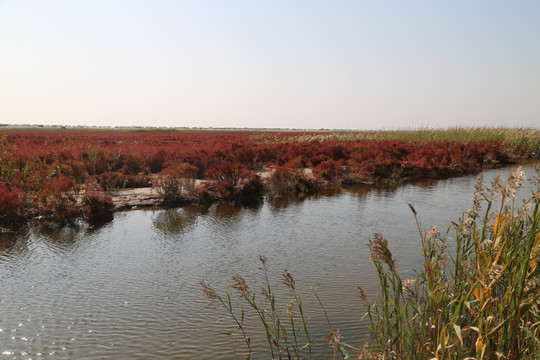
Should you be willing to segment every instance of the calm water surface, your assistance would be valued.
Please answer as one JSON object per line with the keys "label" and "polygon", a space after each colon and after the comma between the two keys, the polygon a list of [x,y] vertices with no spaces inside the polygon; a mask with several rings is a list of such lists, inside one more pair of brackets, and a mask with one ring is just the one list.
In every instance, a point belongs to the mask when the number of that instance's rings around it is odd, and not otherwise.
{"label": "calm water surface", "polygon": [[[314,358],[324,359],[331,358],[332,351],[320,340],[328,328],[309,287],[315,287],[335,327],[340,329],[348,343],[360,346],[370,338],[364,323],[360,322],[364,309],[354,285],[361,285],[369,297],[376,298],[377,283],[366,244],[375,231],[384,233],[403,271],[417,267],[420,260],[420,245],[415,223],[407,204],[414,203],[425,229],[436,223],[442,231],[467,208],[471,206],[476,176],[464,177],[384,188],[355,187],[326,196],[285,203],[265,203],[250,207],[215,206],[205,210],[190,207],[175,209],[116,213],[113,221],[94,230],[87,227],[69,228],[49,233],[31,230],[15,234],[0,233],[0,359],[241,359],[245,347],[221,332],[236,330],[223,311],[207,307],[199,286],[199,280],[205,280],[219,290],[230,286],[232,274],[240,273],[257,290],[260,277],[258,255],[265,254],[272,269],[271,276],[283,297],[283,308],[289,298],[279,281],[280,272],[286,267],[295,277],[298,287],[302,288],[316,343]],[[262,348],[253,358],[267,359],[260,331],[248,325],[256,348]],[[513,168],[484,172],[487,180],[499,173],[507,174]],[[525,167],[528,176],[534,175],[533,167]]]}

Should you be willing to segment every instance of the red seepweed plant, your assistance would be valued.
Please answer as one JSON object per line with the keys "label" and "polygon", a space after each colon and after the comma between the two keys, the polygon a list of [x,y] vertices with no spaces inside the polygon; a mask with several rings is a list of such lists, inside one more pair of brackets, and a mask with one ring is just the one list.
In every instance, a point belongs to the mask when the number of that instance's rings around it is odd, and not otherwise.
{"label": "red seepweed plant", "polygon": [[86,219],[91,221],[111,217],[114,205],[112,201],[112,197],[101,188],[95,176],[87,179],[84,189],[83,206],[83,213]]}
{"label": "red seepweed plant", "polygon": [[[104,191],[129,187],[148,187],[151,182],[159,189],[181,163],[197,168],[197,175],[190,175],[189,179],[207,180],[205,187],[191,191],[210,202],[217,198],[236,201],[260,198],[264,192],[270,196],[286,196],[290,193],[308,193],[316,191],[325,181],[346,184],[409,180],[414,178],[458,175],[480,171],[483,167],[508,164],[518,158],[537,158],[540,151],[539,131],[532,129],[478,129],[425,130],[397,132],[337,132],[189,131],[142,131],[16,130],[9,130],[0,134],[0,180],[6,203],[0,210],[0,217],[21,216],[28,218],[41,216],[63,222],[78,215],[73,195],[93,176]],[[11,204],[22,202],[29,211],[13,211]],[[164,199],[180,195],[171,190],[163,193]],[[270,178],[263,180],[259,174],[265,171],[271,172]]]}

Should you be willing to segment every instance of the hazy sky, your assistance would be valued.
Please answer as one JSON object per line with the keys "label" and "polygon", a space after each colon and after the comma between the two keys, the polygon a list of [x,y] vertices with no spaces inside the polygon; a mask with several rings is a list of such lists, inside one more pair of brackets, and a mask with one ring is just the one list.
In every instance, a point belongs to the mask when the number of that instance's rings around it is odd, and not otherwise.
{"label": "hazy sky", "polygon": [[540,127],[540,1],[418,1],[214,0],[175,1],[171,0],[0,0],[0,123],[119,126],[131,125],[148,126],[389,129],[460,126],[519,126]]}

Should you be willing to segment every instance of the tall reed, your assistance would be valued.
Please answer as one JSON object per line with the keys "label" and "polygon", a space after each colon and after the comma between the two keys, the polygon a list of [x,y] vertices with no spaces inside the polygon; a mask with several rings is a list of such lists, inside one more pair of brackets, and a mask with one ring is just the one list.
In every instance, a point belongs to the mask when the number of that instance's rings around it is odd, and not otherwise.
{"label": "tall reed", "polygon": [[[268,351],[272,359],[312,359],[312,345],[314,341],[309,329],[309,322],[310,316],[304,308],[302,291],[297,288],[295,280],[288,270],[283,270],[281,281],[287,291],[279,294],[284,294],[289,298],[285,306],[279,302],[275,287],[271,282],[269,276],[270,267],[268,266],[266,257],[262,255],[258,257],[262,265],[258,270],[264,274],[259,294],[248,285],[242,276],[236,275],[232,276],[233,284],[229,287],[235,290],[241,301],[245,302],[246,307],[237,304],[232,299],[227,289],[224,298],[206,282],[201,282],[203,294],[213,303],[223,307],[237,326],[238,332],[226,334],[238,337],[246,344],[246,356],[249,360],[257,352],[245,330],[245,321],[249,315],[256,317],[264,332]],[[349,356],[347,349],[352,347],[342,341],[340,330],[333,327],[318,296],[313,289],[314,295],[319,303],[328,323],[328,331],[324,338],[332,347],[334,351],[334,358],[340,354],[344,359]]]}
{"label": "tall reed", "polygon": [[[516,191],[525,181],[524,173],[519,169],[510,175],[505,185],[497,178],[488,190],[480,178],[477,184],[472,208],[465,211],[460,222],[452,224],[448,231],[455,233],[455,252],[451,256],[448,243],[450,237],[442,237],[435,226],[424,233],[414,206],[410,206],[417,223],[424,259],[423,268],[414,279],[403,280],[385,238],[377,233],[369,243],[371,258],[377,269],[381,288],[381,297],[378,302],[369,302],[360,287],[360,296],[365,302],[371,329],[375,342],[367,359],[377,355],[385,359],[540,359],[540,242],[539,179],[535,178],[536,190],[531,199],[520,204],[516,203]],[[481,211],[481,205],[485,203],[485,211]]]}

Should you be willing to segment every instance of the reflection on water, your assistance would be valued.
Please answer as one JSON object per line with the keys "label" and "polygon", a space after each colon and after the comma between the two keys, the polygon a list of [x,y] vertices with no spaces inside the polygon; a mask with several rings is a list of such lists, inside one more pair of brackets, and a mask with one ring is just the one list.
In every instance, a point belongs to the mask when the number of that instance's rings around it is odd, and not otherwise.
{"label": "reflection on water", "polygon": [[329,197],[336,196],[343,193],[343,188],[336,186],[330,186],[314,194],[305,194],[303,193],[292,195],[288,197],[272,198],[267,200],[270,205],[277,211],[279,211],[279,209],[286,208],[289,206],[302,203],[303,201],[314,200],[325,197]]}
{"label": "reflection on water", "polygon": [[[208,308],[199,288],[199,280],[206,280],[218,290],[228,288],[233,274],[242,274],[255,290],[262,274],[258,270],[258,254],[266,254],[271,267],[270,278],[279,288],[278,295],[286,301],[288,294],[280,286],[280,271],[285,268],[291,271],[298,287],[303,289],[304,305],[311,314],[312,337],[319,342],[315,349],[314,359],[332,358],[332,350],[320,340],[326,331],[326,322],[310,289],[314,285],[334,326],[340,329],[348,343],[360,345],[370,337],[361,320],[364,310],[354,285],[362,285],[369,298],[376,298],[378,285],[366,244],[374,232],[383,232],[403,272],[416,268],[421,260],[418,233],[407,203],[413,203],[425,228],[435,224],[442,229],[460,217],[463,210],[471,206],[476,175],[442,180],[433,180],[397,186],[358,186],[332,190],[322,196],[270,201],[244,206],[217,203],[208,208],[192,207],[115,213],[113,222],[48,231],[28,230],[16,234],[0,233],[0,342],[3,359],[194,359],[223,359],[240,358],[244,348],[222,332],[235,330],[233,324],[222,317],[222,311]],[[253,346],[257,348],[264,343],[264,334],[248,323]],[[253,359],[268,359],[268,354],[260,350]],[[485,173],[487,184],[499,171]]]}
{"label": "reflection on water", "polygon": [[211,215],[221,220],[234,220],[245,212],[250,213],[256,213],[257,210],[261,208],[262,203],[252,203],[244,205],[227,203],[216,203],[209,208]]}
{"label": "reflection on water", "polygon": [[202,215],[195,207],[187,207],[176,209],[172,208],[158,211],[153,217],[153,227],[164,235],[167,236],[172,236],[176,234],[180,234],[185,231],[188,231],[195,224],[198,217]]}
{"label": "reflection on water", "polygon": [[68,226],[58,229],[52,229],[48,228],[40,229],[38,231],[45,243],[50,244],[53,246],[66,248],[74,245],[76,241],[81,234],[81,228],[74,226]]}
{"label": "reflection on water", "polygon": [[88,219],[88,225],[89,223],[88,232],[90,233],[94,230],[98,230],[106,226],[114,220],[114,216],[111,212],[111,214],[103,217]]}
{"label": "reflection on water", "polygon": [[4,257],[8,259],[13,254],[19,254],[25,252],[27,249],[27,244],[29,236],[29,232],[26,228],[17,232],[0,232],[0,257]]}

